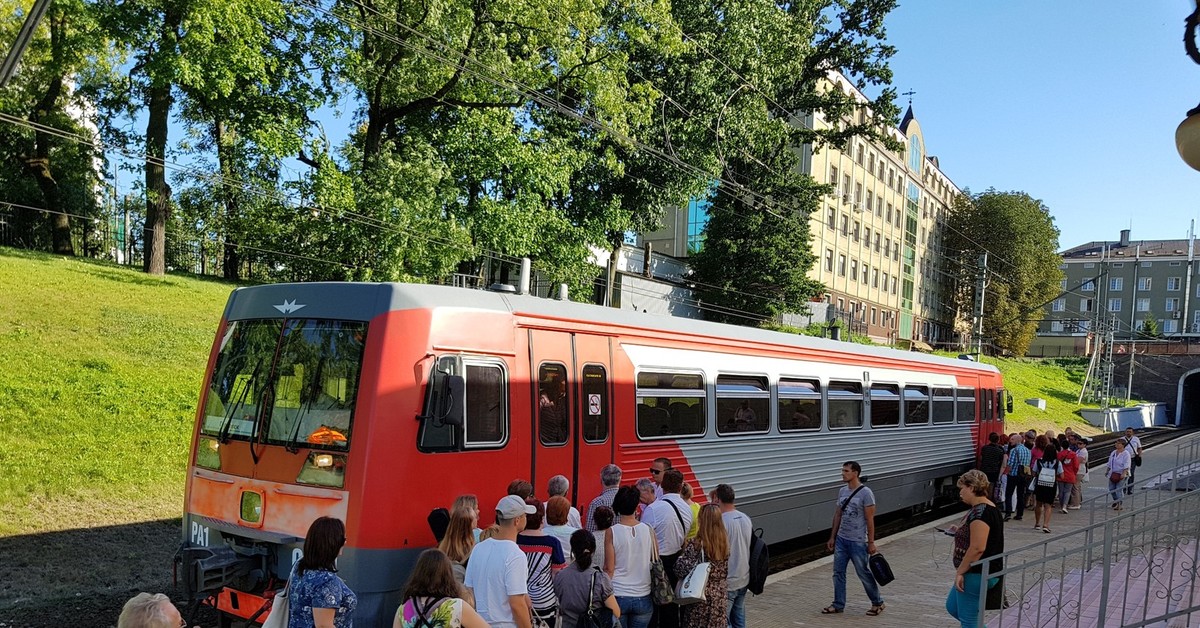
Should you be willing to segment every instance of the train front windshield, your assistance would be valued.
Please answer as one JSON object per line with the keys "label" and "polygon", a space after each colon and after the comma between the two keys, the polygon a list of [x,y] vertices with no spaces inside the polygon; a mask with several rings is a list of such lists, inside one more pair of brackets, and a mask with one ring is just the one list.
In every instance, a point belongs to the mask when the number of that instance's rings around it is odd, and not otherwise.
{"label": "train front windshield", "polygon": [[235,320],[229,324],[222,339],[206,398],[202,433],[220,440],[249,440],[288,447],[342,451],[349,448],[367,324],[363,322],[308,319]]}

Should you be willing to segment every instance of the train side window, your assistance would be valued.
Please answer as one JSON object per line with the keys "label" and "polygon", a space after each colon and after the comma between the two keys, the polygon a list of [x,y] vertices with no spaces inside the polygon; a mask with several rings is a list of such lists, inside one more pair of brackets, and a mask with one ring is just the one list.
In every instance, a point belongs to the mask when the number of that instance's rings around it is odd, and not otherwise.
{"label": "train side window", "polygon": [[778,385],[778,395],[779,427],[781,431],[810,430],[820,430],[822,420],[821,403],[821,391],[819,382],[815,380],[780,379]]}
{"label": "train side window", "polygon": [[466,382],[466,400],[465,441],[466,447],[482,447],[493,446],[504,443],[507,437],[508,416],[507,385],[504,368],[494,363],[479,363],[465,362]]}
{"label": "train side window", "polygon": [[717,434],[722,435],[755,432],[761,433],[768,430],[770,421],[770,391],[766,376],[728,375],[718,375],[716,383],[717,407]]}
{"label": "train side window", "polygon": [[906,386],[904,390],[905,414],[905,425],[927,425],[930,420],[930,407],[929,388],[925,386]]}
{"label": "train side window", "polygon": [[976,421],[976,391],[972,388],[959,388],[957,391],[957,417],[959,423],[970,423]]}
{"label": "train side window", "polygon": [[706,393],[704,375],[696,373],[642,372],[637,374],[637,434],[642,439],[703,435],[706,430]]}
{"label": "train side window", "polygon": [[544,363],[539,366],[538,383],[538,426],[540,442],[544,445],[561,445],[567,443],[570,427],[568,422],[570,405],[569,400],[567,373],[566,365],[555,363]]}
{"label": "train side window", "polygon": [[829,425],[830,429],[860,428],[863,423],[863,393],[861,384],[857,382],[846,382],[832,381],[827,385]]}
{"label": "train side window", "polygon": [[983,411],[981,415],[981,420],[994,420],[995,416],[995,408],[996,410],[994,391],[990,389],[983,389],[980,391],[983,398]]}
{"label": "train side window", "polygon": [[582,394],[585,407],[582,420],[582,436],[588,443],[598,443],[607,440],[609,427],[608,416],[609,398],[606,371],[603,366],[590,364],[584,366],[582,373]]}
{"label": "train side window", "polygon": [[873,384],[870,390],[871,423],[872,427],[891,427],[899,425],[901,410],[899,386],[892,384]]}
{"label": "train side window", "polygon": [[954,423],[955,419],[955,394],[953,388],[933,388],[932,415],[934,424],[941,424]]}

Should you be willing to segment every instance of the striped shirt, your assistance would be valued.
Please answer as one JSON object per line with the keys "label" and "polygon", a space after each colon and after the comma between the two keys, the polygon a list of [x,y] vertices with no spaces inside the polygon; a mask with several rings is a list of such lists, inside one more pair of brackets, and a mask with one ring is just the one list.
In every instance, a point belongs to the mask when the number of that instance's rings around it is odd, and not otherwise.
{"label": "striped shirt", "polygon": [[528,591],[534,610],[552,609],[557,606],[557,599],[553,590],[552,567],[564,565],[566,561],[559,540],[551,536],[541,535],[518,534],[517,545],[526,553],[528,573]]}

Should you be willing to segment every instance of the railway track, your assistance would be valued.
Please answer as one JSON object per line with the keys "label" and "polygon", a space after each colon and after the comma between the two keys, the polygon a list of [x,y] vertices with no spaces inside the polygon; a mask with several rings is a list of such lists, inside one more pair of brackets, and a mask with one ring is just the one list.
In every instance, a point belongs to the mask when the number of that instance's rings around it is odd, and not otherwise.
{"label": "railway track", "polygon": [[[793,540],[771,545],[771,574],[815,560],[832,553],[825,548],[829,533],[824,531]],[[933,507],[917,513],[907,509],[876,518],[876,537],[881,539],[908,529],[927,524],[965,509],[961,503],[947,500],[945,504],[937,501]],[[1163,444],[1176,439],[1200,432],[1198,429],[1148,428],[1137,434],[1145,448]],[[1115,448],[1115,440],[1122,434],[1108,433],[1094,438],[1089,450],[1089,469],[1105,465],[1109,454]]]}

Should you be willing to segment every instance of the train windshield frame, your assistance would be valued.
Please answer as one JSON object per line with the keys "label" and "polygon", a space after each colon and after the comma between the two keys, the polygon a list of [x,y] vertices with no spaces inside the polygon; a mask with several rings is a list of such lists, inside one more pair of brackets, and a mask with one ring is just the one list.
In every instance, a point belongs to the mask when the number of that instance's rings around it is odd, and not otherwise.
{"label": "train windshield frame", "polygon": [[346,451],[349,447],[362,367],[367,329],[367,322],[323,319],[288,318],[284,319],[249,319],[230,322],[223,335],[205,399],[201,433],[224,441],[233,440],[262,442],[286,447],[290,450],[311,449]]}

